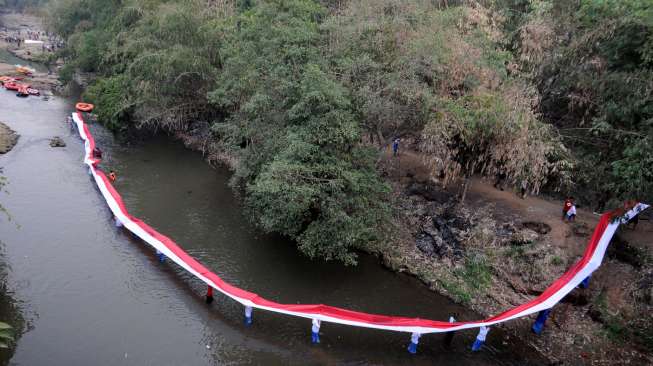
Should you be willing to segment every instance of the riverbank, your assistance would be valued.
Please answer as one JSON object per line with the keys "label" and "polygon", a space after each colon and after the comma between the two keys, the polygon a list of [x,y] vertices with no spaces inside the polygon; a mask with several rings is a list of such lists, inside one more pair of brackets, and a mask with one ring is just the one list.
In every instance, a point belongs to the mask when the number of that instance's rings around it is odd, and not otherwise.
{"label": "riverbank", "polygon": [[0,121],[0,154],[4,154],[10,151],[16,144],[18,140],[19,135],[5,124]]}
{"label": "riverbank", "polygon": [[[465,204],[458,204],[452,192],[441,188],[429,178],[428,168],[417,151],[406,150],[396,159],[387,152],[381,168],[393,188],[397,211],[395,218],[396,234],[390,244],[377,249],[387,265],[397,271],[411,273],[433,290],[446,295],[485,316],[490,316],[533,299],[579,259],[598,220],[598,216],[581,209],[575,223],[563,223],[560,218],[562,203],[535,197],[520,198],[508,187],[503,191],[479,180],[472,181]],[[535,316],[504,323],[502,327],[539,350],[555,364],[612,364],[624,362],[632,364],[650,364],[653,360],[647,340],[651,335],[651,248],[647,243],[653,229],[650,221],[640,221],[637,230],[622,228],[616,235],[600,269],[593,276],[588,290],[575,290],[553,309],[551,317],[543,334],[536,336],[529,331]]]}
{"label": "riverbank", "polygon": [[[34,88],[46,93],[60,89],[61,85],[56,70],[62,64],[62,60],[52,60],[53,64],[48,72],[46,67],[40,67],[28,76],[16,71],[17,64],[27,67],[46,62],[55,57],[53,52],[43,46],[51,47],[52,40],[47,37],[40,20],[37,16],[26,14],[9,12],[11,13],[0,13],[0,22],[4,28],[0,29],[0,49],[16,57],[12,62],[8,62],[0,56],[0,75],[15,77],[23,77],[23,83],[29,83]],[[38,38],[41,43],[27,44],[23,41],[20,46],[15,42],[8,41],[17,38]]]}
{"label": "riverbank", "polygon": [[[530,196],[522,199],[508,187],[502,190],[480,180],[473,180],[464,206],[457,203],[454,192],[442,188],[430,178],[429,170],[417,151],[408,149],[395,158],[387,151],[380,163],[381,174],[392,187],[395,212],[393,236],[378,246],[362,249],[380,257],[385,266],[397,272],[413,275],[433,291],[448,297],[485,317],[492,316],[533,299],[564,273],[581,256],[598,221],[598,215],[580,208],[577,222],[565,223],[560,218],[561,202]],[[612,364],[622,362],[638,365],[650,364],[653,360],[645,339],[650,336],[653,280],[650,259],[653,255],[647,239],[653,232],[652,222],[641,220],[637,230],[621,228],[615,237],[600,269],[594,274],[587,290],[576,289],[554,308],[545,330],[541,335],[534,335],[530,329],[536,315],[500,324],[512,337],[523,340],[547,358],[551,364],[572,365]],[[238,162],[216,143],[212,141],[208,125],[198,124],[195,128],[173,133],[188,148],[202,152],[210,164],[221,164],[233,168]]]}

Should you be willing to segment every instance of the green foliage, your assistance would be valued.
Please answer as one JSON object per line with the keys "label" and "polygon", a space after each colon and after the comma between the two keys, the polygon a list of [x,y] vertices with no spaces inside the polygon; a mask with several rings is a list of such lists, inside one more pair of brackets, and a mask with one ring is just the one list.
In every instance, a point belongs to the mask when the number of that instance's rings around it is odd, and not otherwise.
{"label": "green foliage", "polygon": [[123,75],[100,79],[86,90],[84,94],[85,98],[97,106],[95,111],[100,119],[109,129],[118,130],[125,127],[123,122],[128,116],[131,105],[128,98],[129,80]]}
{"label": "green foliage", "polygon": [[66,64],[59,69],[58,77],[61,82],[65,84],[70,83],[73,79],[73,78],[75,71],[74,65],[70,64]]}
{"label": "green foliage", "polygon": [[321,37],[318,26],[326,11],[312,1],[297,0],[280,3],[260,3],[240,15],[229,27],[237,27],[238,31],[230,32],[222,52],[225,62],[216,89],[209,94],[214,103],[231,112],[228,122],[216,124],[214,128],[242,159],[235,175],[236,183],[245,183],[248,196],[246,202],[254,220],[265,230],[284,233],[297,241],[300,249],[309,256],[355,263],[355,255],[350,251],[379,239],[380,228],[388,215],[384,195],[388,190],[379,180],[374,168],[375,156],[368,148],[360,146],[360,129],[353,115],[347,90],[329,75],[318,47]]}
{"label": "green foliage", "polygon": [[453,99],[448,97],[440,102],[438,112],[424,130],[423,150],[430,153],[435,168],[446,184],[460,177],[469,177],[478,173],[491,177],[502,173],[508,182],[519,184],[525,181],[529,190],[536,192],[553,178],[552,187],[558,187],[569,181],[566,151],[551,128],[539,122],[533,114],[528,99],[523,99],[528,92],[516,85],[502,88],[493,92],[485,92]]}
{"label": "green foliage", "polygon": [[579,161],[575,172],[578,195],[586,199],[594,200],[604,192],[609,192],[612,200],[635,199],[646,201],[653,199],[651,180],[653,145],[653,89],[650,81],[653,77],[653,6],[648,0],[585,0],[574,2],[540,0],[542,11],[529,13],[526,24],[521,28],[531,35],[522,39],[540,40],[548,38],[547,44],[539,50],[543,54],[535,63],[534,77],[543,97],[541,110],[545,118],[560,129],[566,143]]}
{"label": "green foliage", "polygon": [[467,287],[472,289],[476,292],[482,291],[490,285],[492,278],[491,269],[482,255],[473,255],[465,257],[464,267],[453,272],[466,283]]}
{"label": "green foliage", "polygon": [[[414,136],[432,163],[433,175],[448,182],[478,174],[490,177],[502,173],[508,181],[536,192],[542,187],[557,188],[570,181],[571,160],[563,142],[576,144],[573,153],[584,163],[575,172],[582,186],[593,180],[622,194],[651,194],[651,105],[650,8],[636,1],[583,1],[578,5],[541,0],[498,0],[495,4],[513,9],[506,17],[521,44],[543,38],[546,47],[516,47],[512,50],[528,50],[538,57],[520,58],[539,79],[544,101],[521,79],[496,13],[477,5],[441,8],[433,1],[360,0],[343,3],[308,0],[261,1],[59,0],[49,4],[51,28],[68,39],[69,48],[59,54],[69,60],[60,75],[63,80],[70,80],[74,70],[91,71],[96,77],[84,96],[95,103],[100,120],[113,130],[145,126],[172,131],[191,129],[195,121],[210,122],[215,142],[239,159],[231,184],[245,190],[245,202],[253,220],[265,231],[282,233],[296,240],[301,251],[311,256],[354,263],[352,250],[380,240],[388,215],[388,187],[380,181],[375,165],[381,149],[396,136]],[[573,9],[565,19],[575,22],[571,42],[555,42],[545,18],[564,7]],[[554,127],[540,123],[537,107],[558,127],[566,127],[563,141]],[[545,57],[548,48],[556,49],[555,56]]]}
{"label": "green foliage", "polygon": [[559,266],[563,264],[564,263],[562,259],[558,256],[554,256],[551,260],[551,264],[555,266]]}
{"label": "green foliage", "polygon": [[456,283],[447,281],[442,279],[436,280],[441,283],[442,287],[446,290],[451,298],[455,301],[464,305],[468,305],[471,303],[472,295],[461,286]]}
{"label": "green foliage", "polygon": [[325,40],[319,26],[327,11],[316,2],[308,0],[273,2],[242,1],[235,9],[211,9],[201,1],[181,2],[134,0],[110,6],[110,11],[90,14],[77,8],[86,6],[93,10],[99,5],[90,0],[64,0],[50,11],[63,20],[55,23],[58,31],[68,37],[71,57],[76,69],[96,72],[99,76],[84,95],[94,103],[100,120],[113,130],[123,130],[133,123],[175,131],[187,128],[196,120],[217,120],[212,127],[217,139],[241,159],[233,178],[234,185],[245,188],[247,206],[253,220],[265,231],[282,233],[296,240],[300,249],[309,256],[355,263],[354,248],[361,248],[379,239],[387,214],[385,195],[389,189],[379,181],[375,168],[376,156],[372,150],[361,145],[360,126],[353,112],[350,94],[332,74],[319,46]]}
{"label": "green foliage", "polygon": [[12,328],[9,324],[2,322],[0,322],[0,348],[9,348],[14,339]]}
{"label": "green foliage", "polygon": [[371,141],[375,141],[381,145],[388,144],[394,137],[417,134],[428,122],[436,105],[439,94],[464,94],[473,89],[482,88],[495,84],[506,77],[505,63],[510,60],[510,53],[495,48],[494,35],[485,14],[466,7],[453,7],[441,11],[436,3],[364,0],[349,3],[342,11],[328,19],[322,27],[326,31],[328,38],[327,52],[340,80],[351,92],[354,111]]}

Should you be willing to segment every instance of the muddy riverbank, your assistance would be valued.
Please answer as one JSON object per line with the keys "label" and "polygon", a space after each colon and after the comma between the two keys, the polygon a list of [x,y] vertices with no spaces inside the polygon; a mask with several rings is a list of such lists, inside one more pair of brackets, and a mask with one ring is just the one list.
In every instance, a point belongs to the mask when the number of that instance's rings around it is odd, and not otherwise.
{"label": "muddy riverbank", "polygon": [[[529,196],[523,199],[509,187],[493,187],[491,183],[473,179],[464,205],[457,202],[454,189],[444,189],[431,179],[425,160],[417,151],[407,148],[395,159],[388,153],[382,163],[382,172],[393,186],[398,209],[396,217],[396,235],[388,246],[378,249],[388,266],[396,270],[413,274],[433,290],[446,295],[485,316],[491,316],[535,298],[580,258],[598,221],[598,216],[585,209],[587,203],[581,201],[578,219],[573,223],[565,223],[560,219],[561,201]],[[601,267],[595,272],[588,290],[576,289],[554,308],[545,332],[538,336],[529,331],[535,316],[507,322],[500,326],[537,349],[554,363],[574,365],[613,364],[624,362],[639,365],[649,365],[653,360],[646,340],[650,338],[652,301],[651,260],[653,253],[649,244],[653,227],[646,211],[636,230],[622,226],[615,236]]]}

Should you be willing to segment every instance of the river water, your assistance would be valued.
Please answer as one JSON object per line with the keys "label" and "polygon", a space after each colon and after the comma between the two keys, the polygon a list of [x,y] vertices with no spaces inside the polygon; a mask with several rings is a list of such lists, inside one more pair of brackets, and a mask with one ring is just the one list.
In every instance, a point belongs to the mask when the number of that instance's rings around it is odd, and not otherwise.
{"label": "river water", "polygon": [[8,51],[0,47],[0,62],[2,62],[13,65],[17,65],[28,66],[34,69],[39,72],[46,72],[48,71],[47,67],[42,64],[34,62],[24,60],[17,57]]}
{"label": "river water", "polygon": [[[311,364],[510,365],[544,364],[527,346],[496,329],[490,332],[487,347],[477,354],[468,351],[477,331],[471,330],[457,333],[451,351],[442,346],[443,335],[424,335],[420,342],[418,356],[405,351],[411,335],[323,323],[321,345],[310,345],[310,321],[254,310],[254,324],[248,328],[242,326],[243,310],[240,305],[219,295],[211,306],[203,302],[204,286],[171,263],[159,264],[151,248],[113,225],[110,213],[82,163],[83,146],[75,131],[65,122],[73,103],[63,98],[16,98],[13,93],[0,90],[0,119],[21,135],[17,147],[0,158],[9,193],[0,195],[0,200],[12,215],[12,222],[0,217],[1,259],[8,264],[7,291],[17,300],[28,325],[10,362],[17,365],[136,365]],[[360,256],[359,266],[346,268],[338,264],[313,261],[301,256],[289,240],[260,234],[248,222],[237,199],[227,184],[230,174],[226,169],[211,169],[200,156],[161,136],[141,144],[121,145],[102,126],[92,125],[90,129],[104,152],[103,167],[116,170],[119,176],[116,186],[131,213],[173,239],[195,257],[231,283],[280,302],[324,303],[363,311],[446,320],[450,312],[457,311],[465,321],[479,317],[430,291],[413,278],[385,270],[373,256]],[[58,134],[68,145],[64,148],[50,148],[47,139]]]}

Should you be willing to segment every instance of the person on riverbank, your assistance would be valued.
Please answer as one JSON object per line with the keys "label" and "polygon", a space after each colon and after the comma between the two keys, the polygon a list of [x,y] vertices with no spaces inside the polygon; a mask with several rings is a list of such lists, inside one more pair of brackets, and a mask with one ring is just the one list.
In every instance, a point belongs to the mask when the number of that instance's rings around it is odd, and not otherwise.
{"label": "person on riverbank", "polygon": [[399,144],[400,140],[399,138],[395,138],[392,145],[393,155],[393,156],[397,156],[398,154]]}
{"label": "person on riverbank", "polygon": [[504,190],[504,187],[505,181],[507,177],[503,168],[500,168],[495,175],[495,181],[493,185],[495,189],[498,189],[502,191]]}
{"label": "person on riverbank", "polygon": [[572,203],[572,204],[568,211],[567,212],[567,219],[570,223],[571,222],[575,221],[576,213],[576,208],[575,204]]}
{"label": "person on riverbank", "polygon": [[116,174],[112,169],[109,174],[109,178],[111,182],[115,182],[116,178],[117,178]]}
{"label": "person on riverbank", "polygon": [[526,179],[524,179],[521,181],[520,190],[520,195],[522,199],[525,199],[527,195],[528,189],[528,184]]}
{"label": "person on riverbank", "polygon": [[562,213],[562,220],[564,221],[567,216],[567,213],[572,206],[573,204],[573,197],[567,197],[564,202],[563,204]]}

